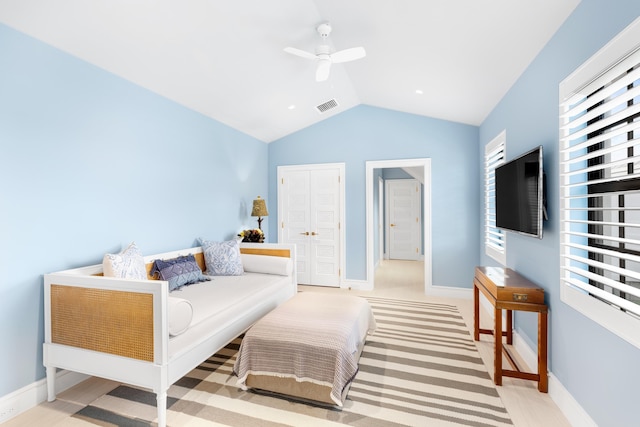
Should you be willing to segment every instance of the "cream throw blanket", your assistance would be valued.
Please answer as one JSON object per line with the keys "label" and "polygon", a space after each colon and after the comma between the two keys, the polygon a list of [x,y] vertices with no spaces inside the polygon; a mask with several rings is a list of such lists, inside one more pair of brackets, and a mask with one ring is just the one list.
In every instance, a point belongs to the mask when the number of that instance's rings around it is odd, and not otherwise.
{"label": "cream throw blanket", "polygon": [[376,323],[368,301],[360,297],[310,292],[301,292],[269,313],[248,330],[244,337],[235,363],[234,372],[238,377],[238,384],[246,390],[245,380],[249,374],[292,378],[331,387],[331,398],[337,405],[342,406],[341,392],[354,378],[358,370],[358,349],[365,339],[367,334],[375,329]]}

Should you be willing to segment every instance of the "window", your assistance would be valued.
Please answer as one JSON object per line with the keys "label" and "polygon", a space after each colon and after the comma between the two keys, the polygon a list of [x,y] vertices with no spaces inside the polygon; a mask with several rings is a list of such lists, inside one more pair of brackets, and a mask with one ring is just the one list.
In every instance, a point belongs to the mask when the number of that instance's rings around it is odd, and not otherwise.
{"label": "window", "polygon": [[640,348],[640,43],[640,18],[560,84],[560,215],[561,299],[568,304],[636,346]]}
{"label": "window", "polygon": [[506,256],[505,233],[503,230],[496,228],[495,191],[495,168],[505,162],[506,131],[502,131],[499,135],[486,145],[485,150],[485,233],[485,250],[487,255],[506,266]]}

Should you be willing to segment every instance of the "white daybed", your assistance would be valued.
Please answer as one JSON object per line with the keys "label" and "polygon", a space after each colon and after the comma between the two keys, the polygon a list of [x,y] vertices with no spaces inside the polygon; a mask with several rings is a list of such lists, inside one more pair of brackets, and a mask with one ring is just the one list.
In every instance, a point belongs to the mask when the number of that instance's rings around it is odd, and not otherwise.
{"label": "white daybed", "polygon": [[[150,389],[157,394],[158,427],[166,426],[167,389],[174,383],[242,333],[263,316],[296,294],[297,288],[294,245],[272,244],[242,244],[240,250],[243,256],[268,256],[264,260],[278,261],[279,267],[268,267],[269,261],[256,263],[264,267],[265,272],[246,272],[241,276],[215,276],[212,281],[194,284],[172,293],[191,302],[193,306],[193,319],[187,330],[176,336],[169,336],[169,311],[170,301],[167,281],[122,279],[102,276],[102,264],[44,275],[45,309],[45,336],[43,359],[47,376],[48,400],[55,400],[55,377],[57,367]],[[154,259],[168,259],[192,253],[204,271],[204,256],[200,247],[145,257],[148,272]],[[283,257],[288,258],[286,272],[282,268]]]}

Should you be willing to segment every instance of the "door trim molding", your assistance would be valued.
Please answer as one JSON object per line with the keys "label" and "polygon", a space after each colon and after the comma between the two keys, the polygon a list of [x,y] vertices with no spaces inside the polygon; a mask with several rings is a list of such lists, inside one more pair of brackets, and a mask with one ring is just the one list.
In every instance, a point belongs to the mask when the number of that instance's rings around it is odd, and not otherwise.
{"label": "door trim molding", "polygon": [[308,164],[280,166],[277,167],[277,212],[279,225],[277,225],[278,233],[278,242],[282,242],[283,238],[282,231],[282,202],[279,183],[281,182],[282,176],[285,171],[301,171],[330,169],[335,168],[339,169],[340,180],[339,184],[340,192],[340,208],[339,219],[340,223],[339,232],[339,266],[340,272],[338,282],[341,289],[349,286],[345,284],[346,261],[345,246],[346,225],[345,214],[346,207],[345,188],[346,188],[345,163],[325,163],[321,164]]}
{"label": "door trim molding", "polygon": [[424,203],[423,210],[424,256],[424,288],[425,294],[431,294],[433,289],[432,280],[432,244],[431,221],[431,158],[419,158],[415,159],[387,160],[373,161],[366,161],[366,173],[365,177],[366,189],[366,280],[370,289],[374,289],[374,222],[373,218],[374,204],[373,190],[374,184],[374,169],[391,168],[418,167],[423,169],[424,174],[424,184],[423,193]]}
{"label": "door trim molding", "polygon": [[[378,205],[373,208],[378,210],[378,224],[376,224],[378,233],[381,235],[385,235],[385,226],[384,213],[385,209],[384,202],[384,188],[385,184],[383,178],[379,176],[377,184],[378,198]],[[389,257],[385,251],[385,244],[379,244],[378,252],[378,256],[379,260],[387,259]],[[376,265],[374,268],[378,267]]]}

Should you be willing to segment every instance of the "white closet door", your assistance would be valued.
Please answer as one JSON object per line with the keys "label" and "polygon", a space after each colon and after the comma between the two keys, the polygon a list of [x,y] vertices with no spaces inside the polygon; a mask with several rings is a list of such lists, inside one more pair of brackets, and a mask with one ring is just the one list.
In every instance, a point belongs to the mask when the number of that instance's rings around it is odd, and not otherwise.
{"label": "white closet door", "polygon": [[312,274],[310,283],[328,286],[339,286],[340,267],[339,263],[340,203],[340,174],[338,169],[327,169],[310,171],[311,223],[310,249],[312,253],[310,258]]}
{"label": "white closet door", "polygon": [[387,180],[387,192],[388,214],[389,258],[401,260],[418,260],[421,255],[421,235],[420,203],[421,197],[420,184],[417,180],[409,179],[401,179],[397,180]]}
{"label": "white closet door", "polygon": [[295,243],[297,248],[297,262],[298,284],[340,287],[342,258],[341,254],[343,243],[341,224],[343,214],[342,185],[343,166],[307,165],[278,167],[279,188],[278,193],[279,218],[281,218],[279,230],[279,242],[284,243]]}
{"label": "white closet door", "polygon": [[286,171],[279,179],[280,183],[278,198],[282,208],[278,215],[281,225],[279,232],[279,242],[284,243],[296,243],[297,274],[299,284],[309,284],[311,280],[311,270],[309,265],[311,218],[311,211],[309,185],[310,176],[309,171],[299,170]]}

